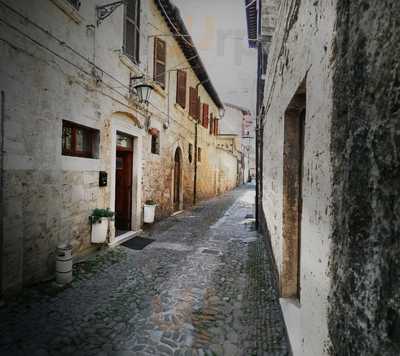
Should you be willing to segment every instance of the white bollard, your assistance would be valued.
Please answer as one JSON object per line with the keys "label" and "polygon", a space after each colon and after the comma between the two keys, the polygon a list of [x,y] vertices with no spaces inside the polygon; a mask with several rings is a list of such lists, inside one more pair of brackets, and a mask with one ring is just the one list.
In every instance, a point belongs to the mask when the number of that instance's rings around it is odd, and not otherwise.
{"label": "white bollard", "polygon": [[69,284],[72,280],[72,268],[73,264],[72,257],[72,249],[71,245],[66,244],[62,244],[57,247],[56,256],[56,283],[62,285]]}

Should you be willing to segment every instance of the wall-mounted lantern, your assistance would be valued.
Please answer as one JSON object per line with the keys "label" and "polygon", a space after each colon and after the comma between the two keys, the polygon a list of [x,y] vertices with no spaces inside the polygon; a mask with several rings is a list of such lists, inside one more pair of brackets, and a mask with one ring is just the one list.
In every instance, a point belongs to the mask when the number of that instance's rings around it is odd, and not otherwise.
{"label": "wall-mounted lantern", "polygon": [[[154,88],[152,85],[145,82],[144,81],[145,75],[140,75],[142,76],[132,76],[130,79],[130,92],[136,95],[137,98],[140,104],[145,104],[147,107],[150,102],[150,99],[151,93]],[[135,84],[138,80],[139,84]]]}
{"label": "wall-mounted lantern", "polygon": [[154,88],[152,85],[144,83],[142,83],[133,86],[137,95],[139,102],[142,104],[148,105],[150,99],[151,93]]}

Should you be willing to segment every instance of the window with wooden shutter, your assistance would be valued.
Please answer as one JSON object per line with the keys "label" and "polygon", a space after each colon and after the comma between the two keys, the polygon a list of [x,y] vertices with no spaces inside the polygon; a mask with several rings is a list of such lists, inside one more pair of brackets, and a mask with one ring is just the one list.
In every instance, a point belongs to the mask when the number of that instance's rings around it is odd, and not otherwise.
{"label": "window with wooden shutter", "polygon": [[209,112],[209,108],[208,104],[205,104],[204,102],[203,106],[202,125],[206,128],[208,128]]}
{"label": "window with wooden shutter", "polygon": [[125,18],[124,51],[127,56],[132,59],[135,63],[139,63],[139,53],[140,31],[140,0],[128,0],[126,3],[125,14]]}
{"label": "window with wooden shutter", "polygon": [[181,70],[177,70],[177,84],[176,103],[179,104],[182,108],[186,108],[186,93],[187,75],[186,71]]}
{"label": "window with wooden shutter", "polygon": [[218,119],[214,119],[214,135],[216,135],[216,137],[219,133],[219,121]]}
{"label": "window with wooden shutter", "polygon": [[156,37],[154,40],[154,81],[160,85],[163,89],[165,88],[166,76],[166,42]]}
{"label": "window with wooden shutter", "polygon": [[196,89],[192,87],[190,87],[189,94],[189,115],[194,119],[198,118],[197,117],[197,108],[198,98]]}
{"label": "window with wooden shutter", "polygon": [[210,116],[210,120],[209,133],[212,135],[214,132],[214,122],[213,113],[211,113]]}

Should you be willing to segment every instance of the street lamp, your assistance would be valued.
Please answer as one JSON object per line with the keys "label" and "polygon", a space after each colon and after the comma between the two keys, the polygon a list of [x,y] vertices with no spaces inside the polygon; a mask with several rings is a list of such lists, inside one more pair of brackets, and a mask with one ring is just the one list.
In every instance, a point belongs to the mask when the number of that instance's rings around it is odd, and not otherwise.
{"label": "street lamp", "polygon": [[152,85],[143,83],[139,84],[138,84],[133,87],[135,90],[138,97],[139,103],[148,105],[152,90],[154,89]]}

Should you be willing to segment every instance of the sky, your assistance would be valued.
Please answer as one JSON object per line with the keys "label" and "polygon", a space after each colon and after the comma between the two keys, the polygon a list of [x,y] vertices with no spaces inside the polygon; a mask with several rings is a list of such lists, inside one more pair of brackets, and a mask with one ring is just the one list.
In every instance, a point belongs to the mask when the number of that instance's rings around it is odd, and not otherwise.
{"label": "sky", "polygon": [[180,10],[181,14],[199,52],[202,60],[213,83],[222,101],[232,103],[250,109],[254,114],[256,103],[256,84],[257,54],[256,49],[248,49],[246,18],[244,0],[173,0]]}

